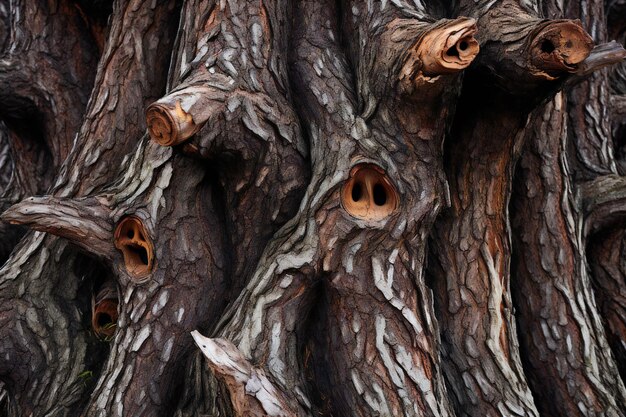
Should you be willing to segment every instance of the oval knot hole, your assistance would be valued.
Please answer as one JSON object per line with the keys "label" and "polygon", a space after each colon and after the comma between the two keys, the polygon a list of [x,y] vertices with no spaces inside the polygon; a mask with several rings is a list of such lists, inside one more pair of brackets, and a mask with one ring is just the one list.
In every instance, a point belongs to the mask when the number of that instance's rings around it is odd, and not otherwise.
{"label": "oval knot hole", "polygon": [[341,200],[343,208],[352,216],[368,220],[381,220],[387,217],[396,209],[399,199],[398,195],[390,180],[382,168],[372,164],[361,164],[354,167],[351,172],[350,177],[343,186]]}
{"label": "oval knot hole", "polygon": [[115,246],[122,252],[126,268],[131,277],[142,277],[150,273],[153,264],[154,256],[154,252],[152,243],[147,237],[148,235],[143,224],[139,218],[133,216],[129,216],[121,220],[117,227],[115,234]]}

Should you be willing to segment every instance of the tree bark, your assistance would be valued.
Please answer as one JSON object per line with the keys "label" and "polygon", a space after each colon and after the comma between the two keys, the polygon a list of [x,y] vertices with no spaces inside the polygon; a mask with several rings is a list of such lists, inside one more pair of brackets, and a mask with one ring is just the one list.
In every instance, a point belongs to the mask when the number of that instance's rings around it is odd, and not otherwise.
{"label": "tree bark", "polygon": [[602,69],[625,58],[626,52],[617,42],[606,42],[605,31],[622,40],[623,0],[601,0],[557,1],[499,0],[472,1],[242,0],[123,0],[90,2],[83,0],[12,1],[0,4],[0,197],[2,209],[0,295],[0,416],[332,416],[473,416],[624,415],[626,392],[618,374],[624,371],[623,235],[626,194],[618,136],[623,129],[622,62],[610,73]]}
{"label": "tree bark", "polygon": [[607,338],[617,362],[622,381],[626,380],[626,331],[626,284],[624,260],[624,225],[619,225],[614,229],[596,237],[597,241],[592,241],[589,248],[589,257],[595,260],[591,262],[591,272],[593,276],[598,303],[599,311],[607,326]]}
{"label": "tree bark", "polygon": [[[436,289],[439,312],[443,322],[447,380],[454,395],[458,413],[464,415],[538,415],[535,400],[542,398],[541,390],[531,394],[521,363],[509,286],[511,251],[508,211],[515,165],[524,145],[524,130],[529,112],[540,102],[562,86],[567,74],[575,73],[589,61],[600,62],[591,51],[591,40],[575,22],[563,20],[546,21],[539,19],[537,8],[507,1],[499,3],[461,3],[461,11],[478,16],[483,50],[476,69],[468,74],[448,145],[449,159],[448,177],[452,198],[452,207],[438,221],[432,241],[434,250],[433,285]],[[523,346],[530,360],[539,355],[530,343]],[[495,79],[496,89],[484,84],[487,76]],[[530,333],[523,322],[522,341]],[[537,309],[529,308],[528,314],[537,315]],[[523,221],[528,222],[528,212],[524,211]],[[519,29],[514,35],[510,30],[513,26]],[[486,28],[481,27],[481,22],[489,22]]]}
{"label": "tree bark", "polygon": [[[0,369],[20,415],[66,415],[77,402],[85,403],[85,397],[80,398],[86,387],[83,376],[87,370],[96,374],[102,365],[101,358],[92,363],[90,355],[98,351],[97,344],[82,323],[80,309],[67,307],[78,304],[80,275],[91,273],[93,266],[86,270],[74,269],[77,252],[64,241],[39,233],[29,233],[20,243],[0,272],[2,279],[0,286],[3,309],[1,317],[0,351],[3,359]],[[75,146],[60,171],[52,192],[59,196],[71,195],[86,189],[92,190],[113,180],[117,174],[111,167],[119,166],[124,156],[134,148],[134,142],[146,125],[130,112],[155,97],[164,86],[167,58],[158,47],[147,53],[141,47],[138,51],[131,47],[132,34],[143,36],[148,45],[158,45],[167,51],[172,27],[166,23],[174,3],[161,2],[154,5],[120,1],[115,3],[107,45],[100,62],[93,92],[77,141],[82,146]],[[150,65],[153,71],[145,71],[145,65]],[[120,72],[123,67],[125,75],[123,79]],[[38,349],[30,347],[40,345]]]}
{"label": "tree bark", "polygon": [[521,161],[513,206],[514,213],[515,247],[519,249],[515,264],[516,276],[515,295],[520,314],[519,318],[521,344],[527,352],[527,373],[542,412],[551,415],[596,415],[603,413],[610,415],[622,415],[624,408],[624,389],[610,354],[596,308],[586,266],[584,262],[580,213],[576,208],[565,150],[567,133],[566,104],[561,93],[553,101],[536,112],[526,131],[528,144]]}
{"label": "tree bark", "polygon": [[[308,415],[321,407],[330,413],[417,415],[451,415],[439,369],[435,321],[421,272],[424,258],[425,237],[443,197],[440,145],[447,115],[435,124],[421,124],[431,119],[434,111],[445,112],[448,101],[453,99],[456,90],[455,73],[468,66],[478,49],[472,36],[474,23],[467,18],[430,24],[423,10],[414,7],[346,5],[344,21],[354,26],[352,43],[366,48],[351,48],[357,80],[350,80],[345,58],[339,53],[337,23],[331,19],[337,14],[330,3],[302,2],[303,17],[295,16],[296,39],[293,59],[293,76],[298,108],[303,109],[305,128],[311,140],[312,178],[297,215],[270,242],[250,282],[226,314],[215,335],[232,341],[251,365],[269,373],[279,394],[275,402],[288,404],[289,415]],[[321,328],[327,330],[326,337],[308,342],[317,366],[334,370],[324,375],[312,370],[319,390],[329,397],[329,405],[314,404],[304,377],[305,364],[301,355],[308,325],[306,318],[319,308],[322,312]],[[233,409],[247,409],[260,399],[249,393],[241,399],[229,384]],[[433,95],[423,98],[418,92],[433,87],[447,100],[435,101]],[[463,42],[472,49],[455,56],[445,54]],[[380,48],[391,51],[388,60],[378,60],[372,53]],[[209,367],[218,368],[219,356],[208,354]],[[417,103],[424,104],[424,112],[415,114],[407,110]],[[313,22],[327,22],[326,30],[319,32]],[[376,374],[367,371],[372,364],[384,371]],[[421,174],[416,177],[401,175],[408,169]],[[350,87],[356,82],[358,95]],[[332,232],[341,229],[343,237]],[[403,159],[403,167],[394,163]],[[382,93],[392,90],[391,97]]]}
{"label": "tree bark", "polygon": [[[13,157],[10,180],[0,192],[0,207],[3,211],[13,204],[28,196],[43,192],[50,186],[59,167],[69,152],[75,135],[82,122],[83,112],[88,100],[98,56],[94,41],[80,11],[68,1],[43,1],[37,2],[17,1],[1,8],[0,15],[1,24],[0,39],[2,61],[0,65],[0,114],[4,122],[9,146]],[[0,229],[0,237],[3,242],[0,252],[0,262],[4,262],[26,229],[3,225]],[[66,51],[72,51],[76,59],[67,59]]]}

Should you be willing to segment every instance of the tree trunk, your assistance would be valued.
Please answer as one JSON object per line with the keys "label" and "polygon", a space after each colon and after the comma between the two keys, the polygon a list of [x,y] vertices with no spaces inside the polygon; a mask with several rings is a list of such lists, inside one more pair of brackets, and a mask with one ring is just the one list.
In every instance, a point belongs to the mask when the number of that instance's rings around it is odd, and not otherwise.
{"label": "tree trunk", "polygon": [[565,3],[512,0],[467,1],[249,0],[122,0],[94,2],[79,0],[13,1],[0,5],[0,205],[3,211],[0,236],[0,415],[15,416],[512,416],[626,416],[626,289],[624,258],[625,190],[619,137],[626,113],[622,98],[624,49],[617,42],[607,43],[606,32],[621,40],[625,15],[621,1],[573,0]]}

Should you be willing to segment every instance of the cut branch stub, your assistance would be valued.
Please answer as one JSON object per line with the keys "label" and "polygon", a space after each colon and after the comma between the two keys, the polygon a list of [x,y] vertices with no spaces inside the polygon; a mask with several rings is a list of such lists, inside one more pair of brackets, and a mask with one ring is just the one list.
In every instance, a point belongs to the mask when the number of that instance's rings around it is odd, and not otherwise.
{"label": "cut branch stub", "polygon": [[143,224],[141,220],[134,216],[128,216],[121,220],[116,229],[115,234],[115,247],[121,251],[123,255],[126,268],[131,277],[138,278],[142,278],[151,272],[154,259],[154,249]]}
{"label": "cut branch stub", "polygon": [[163,146],[172,146],[180,143],[195,133],[197,129],[192,117],[188,114],[186,114],[178,102],[174,106],[173,110],[164,105],[157,102],[151,105],[148,109],[146,114],[148,131],[152,140]]}
{"label": "cut branch stub", "polygon": [[582,63],[589,55],[594,45],[590,36],[584,31],[579,22],[564,20],[566,21],[555,21],[548,24],[539,30],[537,34],[532,38],[530,58],[533,66],[549,79],[554,79],[565,73],[571,73],[576,72],[578,68],[578,64]]}
{"label": "cut branch stub", "polygon": [[403,68],[402,75],[406,73],[414,73],[415,62],[421,62],[423,74],[429,76],[458,72],[468,67],[477,55],[480,49],[478,42],[474,37],[477,31],[476,20],[469,18],[460,18],[449,22],[442,26],[429,31],[416,45],[415,53],[409,59]]}
{"label": "cut branch stub", "polygon": [[344,185],[342,190],[341,197],[342,205],[349,214],[355,217],[368,220],[381,220],[387,217],[395,210],[398,205],[399,200],[397,192],[384,171],[378,166],[371,164],[361,164],[356,166],[351,170],[350,177]]}
{"label": "cut branch stub", "polygon": [[199,130],[212,114],[215,114],[216,106],[223,94],[208,88],[197,85],[192,85],[169,94],[149,106],[146,111],[146,118],[148,131],[152,140],[163,146],[175,146],[187,140]]}

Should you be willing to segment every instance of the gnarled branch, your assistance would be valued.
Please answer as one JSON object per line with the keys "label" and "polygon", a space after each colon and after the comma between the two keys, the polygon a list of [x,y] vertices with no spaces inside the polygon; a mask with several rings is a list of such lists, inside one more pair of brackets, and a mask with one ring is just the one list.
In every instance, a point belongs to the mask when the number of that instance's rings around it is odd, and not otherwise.
{"label": "gnarled branch", "polygon": [[47,197],[30,197],[9,208],[0,216],[0,220],[14,224],[25,225],[35,230],[51,233],[69,240],[83,249],[97,256],[110,261],[114,256],[115,250],[113,244],[113,225],[110,218],[111,210],[103,199],[91,198],[75,199]]}

